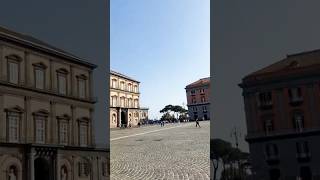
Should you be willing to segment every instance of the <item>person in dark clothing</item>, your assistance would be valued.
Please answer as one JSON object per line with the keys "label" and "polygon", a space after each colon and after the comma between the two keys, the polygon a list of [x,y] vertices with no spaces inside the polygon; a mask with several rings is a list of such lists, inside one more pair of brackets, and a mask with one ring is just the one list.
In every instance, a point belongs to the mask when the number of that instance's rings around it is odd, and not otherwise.
{"label": "person in dark clothing", "polygon": [[195,121],[196,121],[196,127],[198,127],[198,125],[200,129],[201,128],[199,122],[199,121],[197,117]]}

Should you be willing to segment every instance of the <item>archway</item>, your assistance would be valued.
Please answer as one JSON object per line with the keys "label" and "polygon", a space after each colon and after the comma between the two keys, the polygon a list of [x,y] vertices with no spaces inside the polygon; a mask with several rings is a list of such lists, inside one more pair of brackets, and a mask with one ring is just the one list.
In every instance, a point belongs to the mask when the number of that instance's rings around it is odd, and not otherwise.
{"label": "archway", "polygon": [[35,180],[50,180],[50,166],[47,160],[43,158],[37,158],[34,163],[35,175]]}
{"label": "archway", "polygon": [[121,124],[123,127],[127,127],[127,121],[126,114],[123,110],[121,113]]}
{"label": "archway", "polygon": [[300,176],[302,179],[303,180],[311,180],[312,178],[312,173],[309,167],[305,166],[304,166],[300,168]]}
{"label": "archway", "polygon": [[280,174],[280,170],[278,169],[272,169],[269,171],[270,179],[271,180],[279,180],[281,175]]}

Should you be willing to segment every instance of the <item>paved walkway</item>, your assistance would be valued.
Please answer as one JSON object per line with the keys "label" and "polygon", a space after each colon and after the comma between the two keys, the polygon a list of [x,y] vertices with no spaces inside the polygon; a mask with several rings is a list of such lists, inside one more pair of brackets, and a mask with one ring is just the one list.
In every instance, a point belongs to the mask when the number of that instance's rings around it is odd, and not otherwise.
{"label": "paved walkway", "polygon": [[200,122],[201,128],[196,128],[194,123],[166,124],[166,127],[156,126],[152,126],[137,128],[117,130],[111,130],[111,179],[114,180],[184,180],[209,180],[209,144],[210,132],[209,121],[204,122]]}

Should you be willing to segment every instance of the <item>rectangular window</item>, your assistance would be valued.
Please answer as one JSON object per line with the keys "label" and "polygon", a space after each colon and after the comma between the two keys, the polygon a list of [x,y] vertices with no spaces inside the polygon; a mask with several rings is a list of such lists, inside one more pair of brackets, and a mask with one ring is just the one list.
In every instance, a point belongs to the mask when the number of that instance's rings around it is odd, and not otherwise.
{"label": "rectangular window", "polygon": [[79,132],[80,138],[80,146],[87,146],[88,138],[88,131],[87,124],[82,124],[84,123],[80,124],[80,128]]}
{"label": "rectangular window", "polygon": [[58,93],[61,94],[66,95],[67,91],[67,84],[66,75],[62,74],[58,74]]}
{"label": "rectangular window", "polygon": [[19,76],[19,66],[18,62],[8,62],[8,79],[10,83],[18,84]]}
{"label": "rectangular window", "polygon": [[303,114],[299,113],[295,113],[293,118],[294,128],[295,128],[297,132],[302,132],[304,127],[304,121]]}
{"label": "rectangular window", "polygon": [[86,96],[86,80],[82,79],[78,79],[78,87],[79,97],[81,98],[85,98]]}
{"label": "rectangular window", "polygon": [[121,107],[124,107],[124,98],[122,96],[120,99],[121,103]]}
{"label": "rectangular window", "polygon": [[270,92],[262,92],[264,93],[259,93],[258,96],[258,104],[260,107],[271,106],[272,106],[272,93]]}
{"label": "rectangular window", "polygon": [[45,117],[41,116],[37,116],[35,117],[36,129],[36,143],[45,143]]}
{"label": "rectangular window", "polygon": [[192,102],[194,105],[197,101],[196,100],[196,98],[192,98]]}
{"label": "rectangular window", "polygon": [[289,88],[288,94],[289,92],[289,97],[291,102],[296,102],[301,101],[303,100],[302,95],[301,88],[291,88],[290,90]]}
{"label": "rectangular window", "polygon": [[19,126],[20,118],[20,114],[16,112],[8,112],[8,127],[9,135],[8,133],[9,137],[9,142],[18,142],[19,140]]}
{"label": "rectangular window", "polygon": [[274,144],[267,144],[266,149],[266,154],[268,158],[273,158],[278,157],[278,149],[276,145]]}
{"label": "rectangular window", "polygon": [[121,91],[122,90],[124,90],[124,84],[123,80],[120,84]]}
{"label": "rectangular window", "polygon": [[273,123],[272,119],[268,119],[266,120],[265,121],[265,133],[268,134],[273,131]]}
{"label": "rectangular window", "polygon": [[68,124],[69,123],[65,122],[60,121],[59,134],[59,138],[60,144],[67,144],[68,142]]}
{"label": "rectangular window", "polygon": [[44,89],[45,85],[45,79],[44,70],[39,68],[35,68],[35,87],[38,89]]}
{"label": "rectangular window", "polygon": [[112,86],[113,88],[117,88],[117,87],[116,85],[117,81],[113,79],[112,82]]}
{"label": "rectangular window", "polygon": [[118,106],[117,105],[117,96],[112,96],[111,99],[111,105],[114,107]]}
{"label": "rectangular window", "polygon": [[297,142],[296,145],[297,149],[297,153],[299,157],[307,157],[309,155],[309,151],[308,142],[304,141],[305,142]]}
{"label": "rectangular window", "polygon": [[203,106],[203,111],[206,112],[207,110],[206,106]]}

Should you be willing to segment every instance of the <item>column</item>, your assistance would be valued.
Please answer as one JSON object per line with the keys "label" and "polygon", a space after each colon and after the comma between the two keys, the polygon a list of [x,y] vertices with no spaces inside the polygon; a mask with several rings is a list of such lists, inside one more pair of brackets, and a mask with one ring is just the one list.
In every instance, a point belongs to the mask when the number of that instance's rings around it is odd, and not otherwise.
{"label": "column", "polygon": [[0,138],[1,141],[5,141],[6,139],[6,114],[4,110],[3,95],[1,91],[0,93],[0,127],[2,127],[2,130],[0,134],[1,137]]}
{"label": "column", "polygon": [[3,47],[1,43],[0,46],[0,80],[4,80],[3,71],[4,73],[3,69],[2,69],[4,65],[3,60],[4,59],[3,56]]}
{"label": "column", "polygon": [[61,176],[61,172],[59,171],[61,171],[61,167],[60,162],[61,156],[58,152],[56,155],[56,172],[57,170],[56,175],[56,180],[60,180]]}
{"label": "column", "polygon": [[96,180],[100,180],[101,178],[101,174],[103,173],[100,173],[100,167],[102,167],[98,164],[100,164],[99,157],[96,157],[97,165],[96,163],[97,167],[96,169],[97,169],[96,173],[96,177],[98,177],[98,179]]}
{"label": "column", "polygon": [[29,62],[29,52],[25,52],[25,59],[24,57],[25,65],[25,86],[30,87],[30,77]]}
{"label": "column", "polygon": [[31,109],[31,97],[26,96],[25,101],[25,118],[26,124],[25,128],[26,140],[27,143],[33,143],[33,131],[34,133],[33,128],[33,120],[31,111],[30,107]]}
{"label": "column", "polygon": [[93,73],[91,72],[94,72],[90,70],[89,73],[89,98],[92,99],[93,99]]}
{"label": "column", "polygon": [[30,172],[29,170],[30,175],[29,173],[30,177],[29,175],[30,180],[34,180],[35,179],[34,176],[34,158],[35,154],[32,148],[31,151],[29,154],[29,166]]}
{"label": "column", "polygon": [[90,135],[90,144],[94,146],[95,146],[95,134],[94,136],[95,128],[95,123],[93,113],[94,115],[94,110],[92,107],[90,110],[90,122],[89,122],[90,124],[89,128],[91,129],[89,129]]}
{"label": "column", "polygon": [[119,108],[118,113],[118,120],[117,124],[120,128],[121,126],[121,108]]}
{"label": "column", "polygon": [[49,89],[52,90],[53,90],[54,86],[54,81],[55,83],[54,79],[53,81],[54,77],[53,64],[51,58],[50,60],[50,64],[49,69],[50,73],[49,82],[50,80]]}
{"label": "column", "polygon": [[76,108],[73,104],[71,107],[71,115],[72,113],[71,117],[72,115],[71,119],[72,123],[71,121],[72,127],[71,129],[72,133],[72,145],[77,145],[77,134],[78,130],[77,132],[78,127],[74,116],[75,116],[75,108]]}
{"label": "column", "polygon": [[[69,92],[68,94],[72,96],[74,96],[75,95],[73,91],[75,91],[73,89],[75,85],[74,83],[73,74],[73,66],[70,65],[70,75],[69,80],[70,78],[69,82],[67,79],[68,84],[68,88],[67,88]],[[70,92],[69,90],[70,88]]]}
{"label": "column", "polygon": [[57,121],[55,117],[56,117],[56,102],[52,101],[50,101],[50,126],[49,130],[50,136],[51,137],[49,141],[52,143],[56,143],[58,142],[57,129]]}

